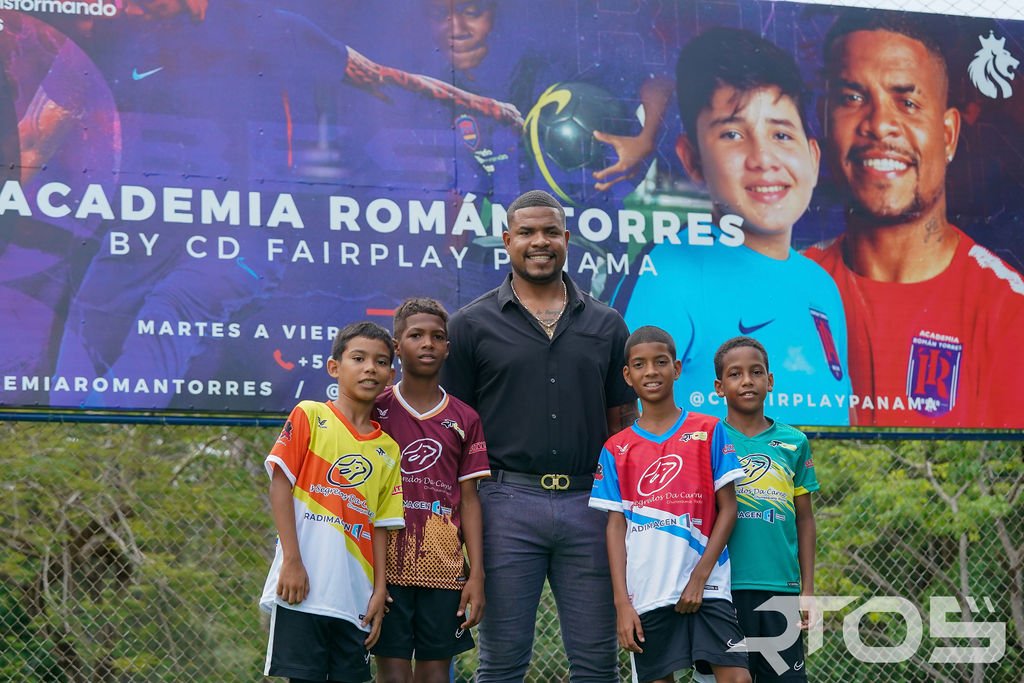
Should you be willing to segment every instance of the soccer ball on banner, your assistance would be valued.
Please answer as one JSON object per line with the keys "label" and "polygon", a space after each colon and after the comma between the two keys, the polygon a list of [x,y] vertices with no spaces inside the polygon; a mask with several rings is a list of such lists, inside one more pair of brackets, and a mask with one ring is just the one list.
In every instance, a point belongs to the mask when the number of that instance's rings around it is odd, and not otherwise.
{"label": "soccer ball on banner", "polygon": [[594,138],[593,131],[599,131],[616,135],[630,134],[630,121],[618,99],[600,87],[580,82],[555,83],[544,91],[526,116],[523,132],[523,142],[536,168],[553,193],[569,203],[585,201],[594,193],[592,172],[614,164],[614,149]]}

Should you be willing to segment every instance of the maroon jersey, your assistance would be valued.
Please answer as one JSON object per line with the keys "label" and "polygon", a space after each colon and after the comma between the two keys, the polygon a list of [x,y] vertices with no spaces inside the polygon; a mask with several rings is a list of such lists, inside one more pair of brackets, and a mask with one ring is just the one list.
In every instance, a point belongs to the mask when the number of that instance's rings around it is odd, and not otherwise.
{"label": "maroon jersey", "polygon": [[427,413],[419,413],[402,398],[399,384],[386,390],[376,401],[375,414],[382,427],[400,446],[405,520],[405,529],[389,535],[387,562],[387,581],[394,584],[447,589],[461,589],[466,577],[460,521],[461,482],[490,475],[486,446],[479,417],[471,407],[442,391],[442,400]]}

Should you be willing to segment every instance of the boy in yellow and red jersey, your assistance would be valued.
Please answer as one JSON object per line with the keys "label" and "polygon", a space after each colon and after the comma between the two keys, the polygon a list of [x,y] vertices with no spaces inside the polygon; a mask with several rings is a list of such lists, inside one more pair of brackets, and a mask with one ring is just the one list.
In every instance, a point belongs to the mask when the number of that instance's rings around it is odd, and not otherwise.
{"label": "boy in yellow and red jersey", "polygon": [[399,448],[370,418],[374,402],[392,378],[394,348],[390,333],[374,323],[364,322],[346,326],[336,335],[326,370],[338,383],[338,398],[328,402],[303,401],[293,409],[265,464],[271,477],[270,502],[279,540],[260,604],[272,614],[265,675],[288,677],[294,683],[312,680],[354,682],[370,679],[369,650],[378,638],[386,600],[385,560],[388,535],[384,531],[404,526]]}

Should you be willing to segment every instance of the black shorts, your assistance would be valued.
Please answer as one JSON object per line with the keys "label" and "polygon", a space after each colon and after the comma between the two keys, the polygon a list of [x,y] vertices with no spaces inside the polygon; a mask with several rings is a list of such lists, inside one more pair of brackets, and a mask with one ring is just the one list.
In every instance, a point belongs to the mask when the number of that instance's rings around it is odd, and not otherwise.
{"label": "black shorts", "polygon": [[[797,599],[797,594],[755,590],[734,590],[732,595],[741,629],[746,636],[767,638],[781,635],[786,629],[788,620],[800,621],[799,609],[786,614],[771,610],[755,611],[758,607],[768,599],[778,595]],[[803,632],[800,632],[795,642],[787,648],[779,653],[789,669],[779,675],[761,653],[748,651],[751,675],[754,681],[807,681],[803,641]]]}
{"label": "black shorts", "polygon": [[745,652],[727,652],[729,648],[743,640],[732,603],[723,599],[704,600],[696,613],[683,614],[675,611],[673,605],[658,608],[640,615],[645,641],[642,645],[643,653],[631,653],[634,681],[651,681],[669,676],[674,672],[687,669],[693,666],[706,673],[711,672],[710,665],[747,668],[747,656]]}
{"label": "black shorts", "polygon": [[368,634],[349,621],[339,618],[307,613],[275,605],[270,622],[270,633],[264,675],[307,680],[327,680],[348,683],[360,683],[371,678],[369,658],[364,642]]}
{"label": "black shorts", "polygon": [[393,600],[383,620],[380,638],[372,650],[374,656],[412,660],[442,660],[451,658],[474,647],[474,641],[470,631],[460,628],[466,617],[456,616],[462,595],[460,590],[440,589],[394,585],[388,584],[388,592]]}

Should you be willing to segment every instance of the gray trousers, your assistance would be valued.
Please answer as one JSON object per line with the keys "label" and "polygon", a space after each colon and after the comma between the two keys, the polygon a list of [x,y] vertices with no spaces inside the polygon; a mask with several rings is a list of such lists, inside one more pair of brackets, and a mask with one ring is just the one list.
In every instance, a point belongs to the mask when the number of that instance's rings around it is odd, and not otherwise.
{"label": "gray trousers", "polygon": [[571,682],[617,682],[617,645],[615,617],[605,539],[606,513],[588,508],[589,491],[554,492],[485,480],[478,489],[483,511],[486,612],[479,629],[480,663],[476,680],[480,683],[524,681],[531,658],[537,610],[545,578],[549,583],[557,605],[563,641],[570,665]]}

